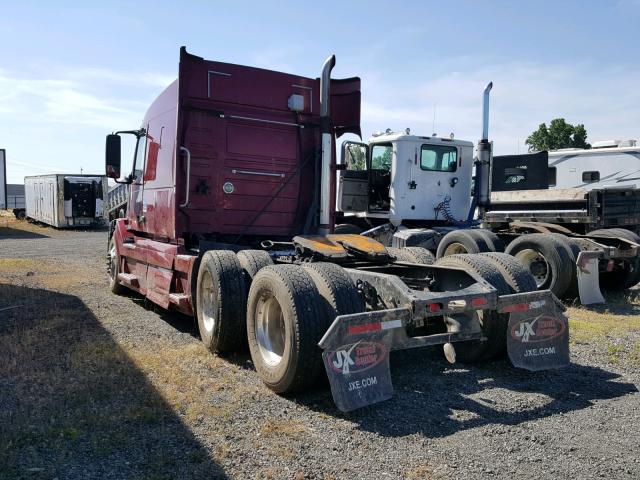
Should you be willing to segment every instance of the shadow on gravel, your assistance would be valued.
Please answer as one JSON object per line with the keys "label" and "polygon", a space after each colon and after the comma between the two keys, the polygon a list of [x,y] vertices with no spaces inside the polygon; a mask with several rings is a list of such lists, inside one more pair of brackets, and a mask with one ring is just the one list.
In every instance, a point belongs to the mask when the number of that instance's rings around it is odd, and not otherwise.
{"label": "shadow on gravel", "polygon": [[5,239],[30,239],[47,238],[51,238],[47,235],[46,235],[26,230],[10,228],[11,227],[0,227],[0,240]]}
{"label": "shadow on gravel", "polygon": [[582,308],[602,314],[627,315],[640,315],[640,291],[635,289],[621,292],[603,292],[607,303],[601,304],[597,304],[586,306],[580,306]]}
{"label": "shadow on gravel", "polygon": [[587,408],[595,401],[620,397],[639,392],[634,384],[619,382],[620,375],[600,368],[575,364],[563,369],[535,373],[513,368],[507,361],[471,366],[451,366],[442,359],[440,350],[425,349],[392,353],[391,371],[395,394],[391,400],[343,415],[334,406],[329,392],[320,395],[316,392],[297,397],[296,401],[313,409],[358,423],[360,429],[392,437],[420,433],[430,438],[445,437],[460,431],[488,425],[512,425]]}
{"label": "shadow on gravel", "polygon": [[[157,479],[174,478],[227,478],[222,470],[150,383],[78,297],[45,290],[0,284],[0,428],[0,478],[30,479],[121,478]],[[18,304],[21,308],[6,310],[1,308]]]}

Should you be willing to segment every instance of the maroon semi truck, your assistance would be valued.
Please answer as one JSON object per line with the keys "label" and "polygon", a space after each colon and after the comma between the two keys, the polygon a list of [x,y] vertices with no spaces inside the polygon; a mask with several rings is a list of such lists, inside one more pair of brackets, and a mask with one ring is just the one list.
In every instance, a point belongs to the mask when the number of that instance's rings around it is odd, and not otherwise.
{"label": "maroon semi truck", "polygon": [[[111,289],[115,294],[130,288],[155,303],[196,317],[202,341],[213,353],[239,350],[247,343],[257,372],[268,387],[281,394],[315,385],[325,368],[337,407],[346,411],[389,398],[393,394],[389,370],[390,350],[442,344],[447,361],[479,361],[507,354],[514,366],[534,370],[560,367],[569,363],[568,326],[561,304],[548,290],[537,291],[534,279],[514,259],[503,254],[455,255],[435,261],[430,251],[416,247],[392,249],[361,235],[334,235],[336,167],[335,140],[345,132],[360,134],[360,78],[331,79],[335,56],[326,61],[319,79],[205,60],[181,49],[178,78],[151,105],[139,129],[117,132],[106,137],[106,173],[112,178],[130,185],[126,216],[111,222],[108,256]],[[132,171],[121,180],[121,135],[133,135],[137,140]]]}

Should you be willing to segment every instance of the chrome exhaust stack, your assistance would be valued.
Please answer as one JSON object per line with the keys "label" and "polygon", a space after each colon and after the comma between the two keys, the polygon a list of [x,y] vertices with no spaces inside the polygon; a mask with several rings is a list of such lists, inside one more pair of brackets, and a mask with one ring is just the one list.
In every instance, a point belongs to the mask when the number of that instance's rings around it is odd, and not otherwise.
{"label": "chrome exhaust stack", "polygon": [[488,138],[489,120],[489,104],[490,92],[493,85],[491,81],[486,87],[483,94],[483,107],[482,136],[477,146],[476,173],[476,202],[479,218],[483,217],[490,203],[491,174],[492,152],[492,145]]}
{"label": "chrome exhaust stack", "polygon": [[333,152],[333,143],[331,131],[330,112],[330,90],[331,72],[335,65],[336,61],[335,55],[331,55],[324,63],[320,80],[320,94],[321,138],[322,151],[321,156],[320,208],[319,229],[319,234],[328,234],[330,229],[331,195],[331,164]]}

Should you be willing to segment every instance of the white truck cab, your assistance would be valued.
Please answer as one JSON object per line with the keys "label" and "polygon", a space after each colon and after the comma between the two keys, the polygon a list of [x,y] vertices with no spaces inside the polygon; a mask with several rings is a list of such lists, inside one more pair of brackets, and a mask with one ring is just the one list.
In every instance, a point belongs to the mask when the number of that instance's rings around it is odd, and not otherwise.
{"label": "white truck cab", "polygon": [[433,221],[443,220],[452,221],[465,221],[471,205],[471,182],[474,164],[474,146],[472,142],[448,138],[411,135],[408,128],[405,132],[393,132],[388,130],[384,133],[374,135],[365,143],[347,141],[343,143],[339,171],[337,210],[346,217],[353,216],[371,219],[385,219],[397,226],[406,220]]}

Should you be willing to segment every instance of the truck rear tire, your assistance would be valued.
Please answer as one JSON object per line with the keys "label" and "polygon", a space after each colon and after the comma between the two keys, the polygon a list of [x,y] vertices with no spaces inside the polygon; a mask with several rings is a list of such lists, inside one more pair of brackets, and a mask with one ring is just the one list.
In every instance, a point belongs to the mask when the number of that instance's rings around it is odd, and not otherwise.
{"label": "truck rear tire", "polygon": [[[602,289],[613,291],[622,291],[637,285],[640,281],[640,256],[635,259],[624,263],[625,268],[623,271],[603,272],[600,275],[600,285]],[[620,228],[613,228],[609,229],[603,229],[592,231],[587,235],[593,235],[611,238],[616,237],[622,238],[640,244],[640,237],[636,233],[626,229]]]}
{"label": "truck rear tire", "polygon": [[310,386],[316,382],[323,368],[321,351],[317,344],[329,326],[324,304],[311,276],[304,268],[296,265],[274,265],[262,268],[253,279],[247,302],[247,332],[251,357],[257,372],[267,387],[278,393],[298,391]]}
{"label": "truck rear tire", "polygon": [[274,264],[269,253],[263,250],[243,250],[237,253],[237,256],[244,273],[247,292],[249,290],[252,280],[259,270],[262,268]]}
{"label": "truck rear tire", "polygon": [[328,318],[327,329],[337,316],[363,312],[365,308],[364,302],[355,285],[342,267],[331,263],[321,263],[306,263],[302,266],[311,277],[320,295],[324,301]]}
{"label": "truck rear tire", "polygon": [[511,289],[511,293],[520,293],[536,291],[537,287],[535,279],[529,271],[517,260],[513,257],[505,253],[497,252],[480,253],[480,255],[490,260],[502,274],[505,280]]}
{"label": "truck rear tire", "polygon": [[398,260],[401,261],[415,263],[425,265],[430,265],[434,263],[435,257],[430,251],[424,248],[412,246],[413,247],[405,247],[401,248],[393,247],[386,247],[387,251]]}
{"label": "truck rear tire", "polygon": [[565,246],[570,256],[572,268],[571,280],[566,292],[565,293],[565,298],[578,298],[579,296],[577,266],[576,262],[581,249],[579,243],[572,238],[560,233],[550,233],[550,235],[557,239],[561,243]]}
{"label": "truck rear tire", "polygon": [[477,229],[470,229],[469,232],[477,238],[483,239],[485,243],[491,252],[504,252],[505,246],[503,241],[493,231],[482,228]]}
{"label": "truck rear tire", "polygon": [[247,294],[242,268],[238,259],[233,251],[213,250],[204,253],[200,262],[196,286],[196,313],[200,335],[203,342],[208,349],[215,353],[230,352],[240,350],[246,337],[245,332],[245,319]]}
{"label": "truck rear tire", "polygon": [[[470,363],[492,359],[506,352],[506,339],[509,315],[499,313],[495,311],[484,310],[476,313],[480,322],[485,341],[476,340],[463,342],[458,342],[454,345],[457,358],[464,363]],[[500,296],[510,294],[511,290],[502,273],[490,259],[477,255],[459,254],[444,257],[437,260],[433,265],[469,270],[480,276],[495,288]]]}
{"label": "truck rear tire", "polygon": [[473,233],[474,229],[465,229],[461,230],[455,230],[448,233],[442,239],[438,245],[436,256],[438,258],[456,254],[475,254],[483,252],[492,251],[487,241],[483,235],[478,233]]}
{"label": "truck rear tire", "polygon": [[535,279],[538,290],[549,289],[558,297],[562,297],[567,291],[571,283],[573,271],[570,253],[566,246],[551,235],[538,233],[533,233],[520,236],[508,245],[505,252],[515,257],[530,271]]}

